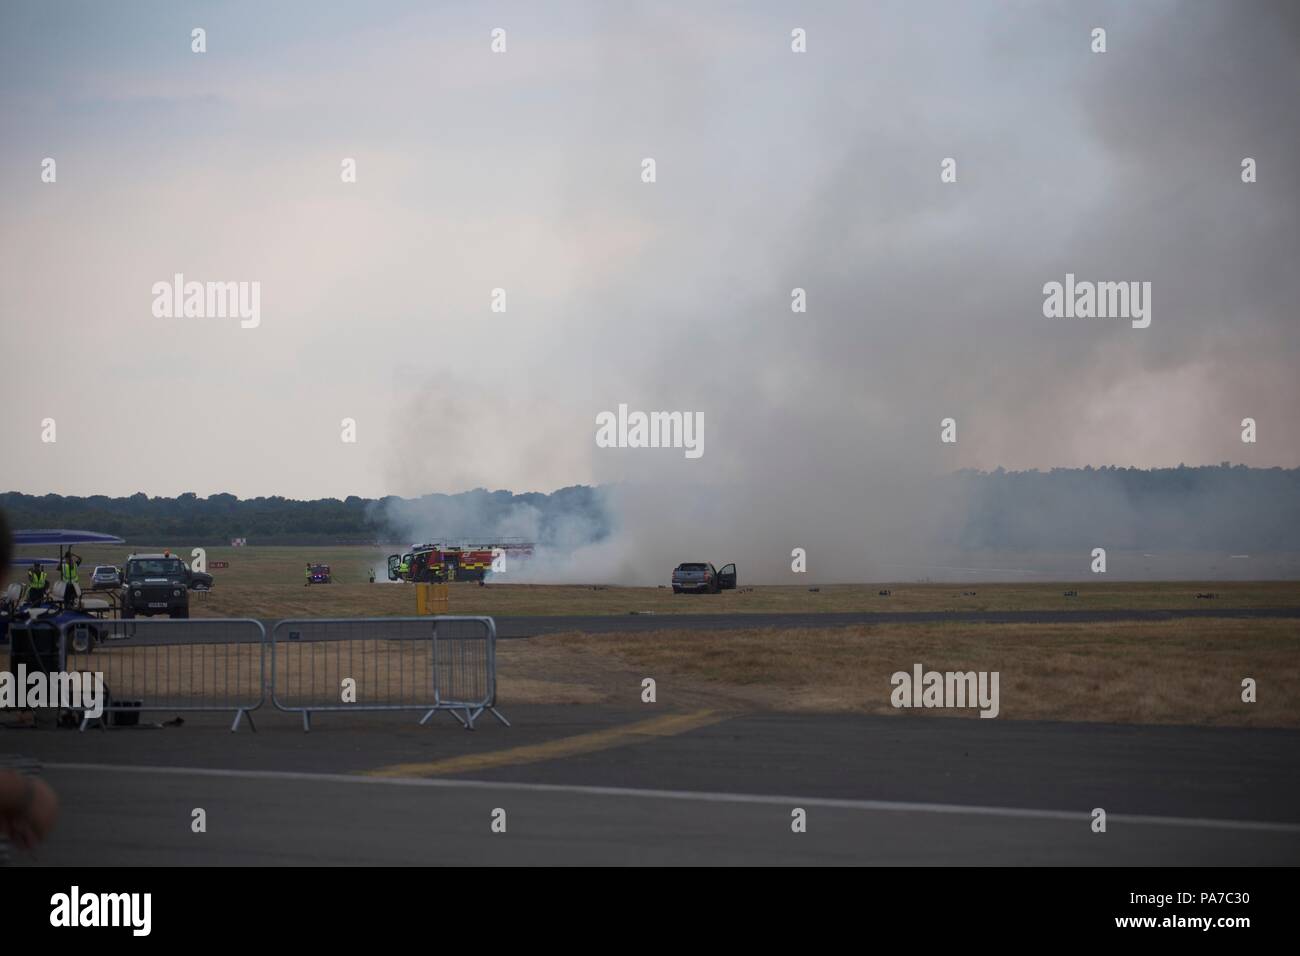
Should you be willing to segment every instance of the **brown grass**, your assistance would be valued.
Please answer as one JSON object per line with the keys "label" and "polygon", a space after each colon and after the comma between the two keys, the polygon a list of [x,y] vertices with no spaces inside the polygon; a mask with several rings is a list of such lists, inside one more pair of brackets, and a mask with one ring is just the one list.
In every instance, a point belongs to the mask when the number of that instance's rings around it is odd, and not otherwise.
{"label": "brown grass", "polygon": [[[889,705],[889,674],[917,663],[936,670],[999,670],[1002,717],[1136,722],[1300,726],[1300,621],[1203,619],[1170,622],[1091,625],[886,625],[843,628],[687,633],[673,627],[672,616],[680,613],[1155,608],[1300,607],[1300,582],[1116,582],[1093,579],[1074,584],[893,584],[757,587],[718,595],[674,596],[668,588],[452,584],[450,613],[504,615],[609,614],[650,611],[663,616],[662,631],[629,635],[556,635],[498,644],[502,701],[638,704],[642,676],[656,677],[661,701],[779,711],[897,713]],[[208,560],[227,560],[212,593],[192,598],[194,617],[368,617],[415,614],[415,590],[407,585],[363,582],[370,566],[383,575],[383,548],[212,548]],[[356,674],[363,697],[384,696],[412,665],[382,649]],[[200,663],[164,665],[182,691],[219,673],[211,657]],[[309,560],[331,562],[337,584],[304,588],[301,567]],[[95,563],[121,563],[126,550],[85,548],[83,578]],[[116,647],[95,656],[97,666],[125,666],[132,652]],[[1259,681],[1259,703],[1240,703],[1240,680],[1247,675]],[[322,673],[319,683],[332,686],[342,675],[337,667]],[[132,692],[134,677],[118,676],[122,696]],[[241,690],[252,679],[241,651]],[[1214,600],[1196,599],[1197,592],[1214,592]],[[0,649],[0,668],[9,665]]]}
{"label": "brown grass", "polygon": [[[673,595],[670,588],[574,585],[532,585],[511,583],[509,576],[484,588],[467,582],[450,585],[450,613],[457,614],[518,615],[623,614],[652,610],[655,614],[843,611],[1128,609],[1139,608],[1300,607],[1300,582],[1124,582],[1095,577],[1073,583],[931,584],[816,584],[762,586],[714,595]],[[417,611],[414,587],[385,582],[384,548],[250,548],[208,548],[208,561],[228,561],[231,567],[212,571],[217,583],[211,593],[193,595],[191,613],[197,617],[249,617],[271,619],[292,617],[413,615]],[[122,564],[129,548],[82,548],[84,583],[96,563]],[[304,587],[303,570],[308,560],[330,563],[336,584]],[[369,569],[374,568],[380,581],[373,585],[365,582]],[[1197,599],[1197,592],[1217,594],[1214,600]],[[1078,597],[1064,597],[1066,590],[1077,590]],[[879,595],[881,588],[893,591],[888,597]],[[189,550],[178,549],[188,561]]]}
{"label": "brown grass", "polygon": [[[968,610],[1151,609],[1300,606],[1300,583],[1116,583],[1103,586],[1087,582],[1082,584],[1022,585],[890,585],[891,596],[881,597],[878,585],[827,585],[814,592],[803,586],[765,586],[713,595],[674,595],[669,588],[649,588],[495,583],[482,587],[468,582],[449,585],[449,613],[473,615],[621,615],[652,610],[656,615],[718,613]],[[248,616],[260,618],[415,615],[415,588],[409,585],[340,583],[307,588],[296,581],[229,583],[219,579],[213,591],[192,601],[192,614],[205,617]],[[1196,599],[1197,592],[1215,592],[1215,600]],[[1064,598],[1065,590],[1078,590],[1079,597]],[[976,592],[973,597],[962,596],[968,589]]]}
{"label": "brown grass", "polygon": [[[1300,624],[1283,620],[1062,625],[886,625],[814,630],[763,630],[691,633],[670,630],[636,635],[556,635],[500,645],[502,699],[566,699],[566,684],[579,684],[574,700],[636,704],[643,676],[656,678],[659,702],[781,712],[975,715],[975,711],[895,710],[890,704],[890,674],[920,663],[928,670],[999,670],[1001,719],[1027,719],[1293,727],[1300,726]],[[1241,703],[1241,679],[1252,676],[1258,683],[1258,703]]]}

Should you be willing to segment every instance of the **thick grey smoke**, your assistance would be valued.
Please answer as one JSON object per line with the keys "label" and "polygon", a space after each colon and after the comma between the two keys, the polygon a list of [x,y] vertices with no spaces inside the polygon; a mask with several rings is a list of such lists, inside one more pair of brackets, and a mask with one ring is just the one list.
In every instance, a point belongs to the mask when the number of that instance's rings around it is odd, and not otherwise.
{"label": "thick grey smoke", "polygon": [[[803,545],[814,565],[856,576],[922,547],[949,507],[928,482],[957,468],[1205,464],[1300,465],[1297,302],[1297,6],[1291,2],[958,2],[697,3],[501,2],[491,9],[511,34],[508,54],[490,53],[487,23],[469,9],[380,0],[325,16],[305,2],[208,10],[214,50],[191,54],[185,12],[164,4],[0,4],[1,141],[0,242],[7,316],[40,317],[72,332],[60,342],[60,373],[138,410],[184,394],[187,411],[160,456],[153,430],[103,428],[103,403],[50,385],[46,363],[11,363],[0,387],[12,415],[0,417],[1,487],[59,494],[229,492],[309,498],[601,484],[638,489],[617,516],[629,539],[714,557],[756,550],[763,562]],[[594,417],[619,405],[705,415],[704,458],[595,448]],[[150,287],[177,272],[206,281],[260,281],[261,326],[152,316]],[[1152,283],[1152,324],[1044,318],[1041,288],[1067,276]],[[1259,421],[1258,445],[1237,440],[1243,417]],[[939,421],[956,418],[959,442],[939,445]],[[58,183],[39,178],[45,155],[59,161]],[[1258,183],[1240,181],[1242,158],[1258,161]],[[357,182],[340,181],[342,158],[357,159]],[[509,292],[508,312],[488,310],[496,288]],[[807,30],[807,53],[790,51],[793,28]],[[806,289],[808,312],[790,311],[793,288]],[[1107,53],[1091,52],[1093,29],[1107,30]],[[941,161],[956,160],[957,182],[940,182]],[[643,159],[656,160],[657,181],[641,182]],[[58,442],[44,442],[44,419],[58,420]],[[357,443],[339,441],[345,420],[357,423]]]}
{"label": "thick grey smoke", "polygon": [[[759,6],[726,20],[682,7],[679,17],[621,8],[601,14],[599,56],[572,103],[601,135],[594,149],[575,123],[556,125],[556,145],[569,159],[549,188],[565,199],[566,219],[603,224],[598,233],[554,236],[583,265],[561,306],[546,316],[554,339],[530,358],[531,376],[510,379],[508,395],[474,402],[471,439],[428,401],[406,407],[413,429],[431,442],[402,456],[402,475],[433,473],[449,457],[548,469],[554,456],[588,455],[593,479],[609,487],[610,535],[573,553],[560,575],[655,583],[679,560],[741,561],[751,580],[788,580],[791,548],[808,549],[809,576],[821,580],[891,579],[893,569],[929,564],[971,520],[969,498],[940,479],[956,469],[1200,463],[1295,464],[1300,458],[1300,431],[1295,427],[1300,186],[1293,170],[1300,144],[1293,97],[1300,84],[1296,6],[1288,4],[1036,4],[992,9],[966,4],[884,3],[790,12]],[[698,461],[673,450],[595,449],[594,416],[617,407],[704,412],[707,450]],[[1136,331],[1126,321],[1044,319],[1042,285],[1066,277],[1153,283],[1152,326]],[[1107,528],[1133,504],[1120,492],[1072,502]],[[659,181],[642,185],[627,163],[655,156]],[[1258,445],[1240,443],[1240,420],[1248,415],[1263,423]],[[808,28],[809,53],[788,53],[788,29]],[[940,184],[940,160],[957,159],[958,182]],[[940,420],[956,419],[958,443],[940,444]],[[1094,26],[1108,29],[1108,52],[1090,52]],[[1240,161],[1258,160],[1259,182],[1242,183]],[[808,312],[791,312],[792,288],[807,290]]]}
{"label": "thick grey smoke", "polygon": [[[0,417],[3,487],[58,493],[213,492],[306,498],[597,485],[623,487],[615,516],[628,547],[599,563],[642,568],[686,550],[715,561],[752,553],[778,571],[791,547],[807,547],[812,567],[860,577],[943,539],[954,507],[931,483],[953,469],[1198,464],[1300,465],[1297,299],[1297,8],[1293,2],[958,2],[698,3],[502,2],[492,9],[511,36],[509,53],[490,53],[486,24],[467,12],[382,0],[325,18],[307,3],[211,10],[214,50],[193,56],[182,11],[87,4],[0,6],[3,165],[0,224],[8,314],[61,322],[60,371],[138,410],[179,394],[196,407],[159,456],[152,430],[103,428],[103,404],[50,386],[43,363],[14,363],[0,383],[12,415]],[[150,285],[179,271],[202,280],[261,282],[260,328],[151,316]],[[617,406],[704,414],[705,456],[596,448],[594,417]],[[1044,318],[1041,288],[1067,276],[1152,283],[1152,324]],[[36,175],[47,150],[60,164],[57,184]],[[1258,445],[1237,440],[1243,417],[1259,421]],[[958,443],[938,443],[942,418],[957,419]],[[357,159],[357,183],[339,181],[342,158]],[[1258,161],[1258,183],[1240,181],[1242,158]],[[508,312],[488,310],[495,288],[509,292]],[[807,53],[790,51],[793,28],[807,30]],[[790,311],[793,288],[806,289],[808,312]],[[58,443],[41,440],[44,418],[58,420]],[[343,420],[357,422],[357,443],[339,441]],[[957,161],[957,182],[939,181],[946,157]],[[1107,30],[1107,53],[1091,52],[1096,27]],[[657,181],[641,182],[643,159],[656,160]]]}
{"label": "thick grey smoke", "polygon": [[[663,502],[663,487],[627,484],[602,488],[566,488],[549,495],[483,491],[376,502],[372,520],[408,541],[490,540],[521,536],[539,546],[531,562],[508,561],[506,580],[521,583],[580,583],[663,584],[673,566],[683,560],[736,561],[745,583],[856,581],[1076,580],[1090,575],[1094,547],[1106,548],[1110,579],[1242,579],[1291,578],[1300,574],[1300,471],[1223,466],[1150,470],[1113,468],[991,473],[965,471],[930,482],[926,490],[942,506],[924,523],[888,527],[890,540],[911,542],[911,548],[888,550],[830,535],[811,552],[810,577],[799,577],[789,569],[789,554],[773,547],[773,530],[797,534],[778,509],[776,521],[755,521],[721,501],[700,503],[685,494],[678,515],[666,519],[654,510]],[[714,555],[718,528],[725,528],[734,551]]]}

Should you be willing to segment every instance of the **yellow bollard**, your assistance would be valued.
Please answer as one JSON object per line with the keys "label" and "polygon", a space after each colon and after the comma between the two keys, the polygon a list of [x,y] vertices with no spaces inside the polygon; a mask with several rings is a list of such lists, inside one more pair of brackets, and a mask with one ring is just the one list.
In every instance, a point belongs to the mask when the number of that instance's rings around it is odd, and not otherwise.
{"label": "yellow bollard", "polygon": [[417,583],[416,587],[417,609],[417,615],[426,615],[447,614],[449,608],[448,585],[444,583],[440,584]]}
{"label": "yellow bollard", "polygon": [[430,590],[429,603],[431,614],[449,614],[449,588],[447,583],[429,585]]}

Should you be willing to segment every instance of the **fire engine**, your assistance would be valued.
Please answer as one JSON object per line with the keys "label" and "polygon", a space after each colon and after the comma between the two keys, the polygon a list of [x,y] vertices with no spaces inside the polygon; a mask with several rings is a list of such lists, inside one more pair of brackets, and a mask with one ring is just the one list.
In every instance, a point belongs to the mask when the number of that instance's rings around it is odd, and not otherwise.
{"label": "fire engine", "polygon": [[503,538],[487,543],[460,542],[456,543],[430,543],[415,545],[407,553],[388,555],[388,580],[413,582],[482,581],[492,569],[494,558],[501,554],[507,561],[525,559],[534,555],[534,543],[512,538]]}

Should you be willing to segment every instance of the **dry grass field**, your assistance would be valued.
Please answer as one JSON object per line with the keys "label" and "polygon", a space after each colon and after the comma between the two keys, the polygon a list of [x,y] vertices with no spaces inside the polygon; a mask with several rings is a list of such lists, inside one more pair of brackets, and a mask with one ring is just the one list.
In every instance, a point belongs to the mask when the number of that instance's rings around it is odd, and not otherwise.
{"label": "dry grass field", "polygon": [[[1209,620],[1095,625],[893,624],[816,629],[691,632],[671,629],[642,634],[558,634],[498,643],[501,703],[639,705],[643,678],[655,678],[660,706],[741,712],[892,713],[890,675],[919,663],[927,670],[1000,672],[1000,720],[1032,719],[1300,728],[1300,625],[1290,620]],[[134,648],[110,644],[70,662],[72,670],[98,669],[118,697],[148,697],[155,703],[201,695],[211,701],[256,701],[260,686],[259,655],[254,647]],[[427,701],[430,662],[427,643],[373,639],[349,645],[307,644],[283,648],[279,664],[282,701],[289,704],[338,703],[342,678],[355,679],[358,701],[395,703]],[[1258,681],[1258,701],[1252,705],[1241,702],[1241,681],[1248,676]],[[920,710],[905,713],[975,717],[976,711]],[[0,669],[8,669],[7,652],[0,648]]]}
{"label": "dry grass field", "polygon": [[[638,635],[558,635],[500,644],[501,699],[637,704],[643,677],[655,678],[659,703],[749,711],[895,713],[976,716],[976,711],[892,709],[890,675],[919,663],[927,670],[984,670],[1000,672],[1000,718],[1283,727],[1300,727],[1300,624],[1290,620],[1207,620],[1095,625],[995,625],[965,624],[857,626],[827,629],[766,630],[690,633],[670,630]],[[1247,676],[1257,680],[1258,698],[1254,705],[1241,702],[1241,680]]]}
{"label": "dry grass field", "polygon": [[[468,582],[450,585],[450,611],[454,614],[520,615],[613,614],[652,610],[655,614],[848,611],[1128,609],[1133,608],[1300,607],[1300,582],[1121,582],[1098,577],[1071,583],[924,584],[903,583],[819,585],[814,581],[805,584],[745,587],[742,568],[741,590],[713,595],[674,595],[668,587],[641,587],[511,584],[508,575],[483,587]],[[228,569],[210,569],[217,582],[210,594],[193,596],[191,615],[198,617],[252,617],[262,619],[301,617],[393,616],[415,614],[415,588],[386,581],[385,548],[208,548],[208,561],[228,561]],[[81,549],[83,581],[97,563],[123,564],[127,547]],[[334,584],[304,587],[304,565],[310,561],[331,564]],[[376,584],[368,584],[369,569],[375,569]],[[1214,593],[1215,599],[1197,599],[1197,593]]]}
{"label": "dry grass field", "polygon": [[[1002,625],[951,623],[694,632],[673,628],[672,614],[689,613],[1152,608],[1300,607],[1300,582],[1120,582],[1095,579],[1057,584],[904,584],[761,586],[716,595],[674,596],[668,588],[530,585],[505,583],[451,585],[451,613],[496,615],[625,614],[642,610],[665,616],[661,631],[629,634],[561,634],[498,643],[501,702],[639,705],[642,678],[656,679],[660,704],[744,711],[954,714],[952,710],[895,711],[890,705],[890,675],[920,662],[926,670],[999,671],[1001,718],[1300,727],[1300,622],[1286,619]],[[192,600],[194,617],[364,617],[414,615],[415,588],[384,582],[382,549],[226,548],[208,550],[208,560],[230,562],[229,569],[214,569],[215,590]],[[304,656],[286,661],[286,685],[304,698],[327,699],[344,675],[357,679],[359,699],[397,700],[421,692],[411,683],[429,666],[410,645],[375,639],[356,662]],[[148,668],[183,695],[203,684],[257,696],[257,669],[252,648],[213,652],[199,660],[162,659],[147,650],[108,645],[90,659],[94,667],[114,674],[118,693],[145,692]],[[332,564],[336,584],[304,587],[302,569],[308,560]],[[83,578],[95,563],[123,563],[124,549],[84,549]],[[1241,680],[1249,676],[1258,681],[1258,703],[1241,703]],[[373,565],[378,583],[366,583]],[[0,648],[0,669],[9,666]]]}

